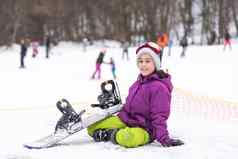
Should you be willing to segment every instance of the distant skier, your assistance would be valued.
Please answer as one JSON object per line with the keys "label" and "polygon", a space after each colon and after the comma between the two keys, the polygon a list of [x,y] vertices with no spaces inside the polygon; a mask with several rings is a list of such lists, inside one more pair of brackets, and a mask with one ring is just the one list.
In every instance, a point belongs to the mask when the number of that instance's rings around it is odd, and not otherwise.
{"label": "distant skier", "polygon": [[86,52],[87,51],[87,47],[89,42],[87,38],[83,38],[83,43],[82,41],[83,47],[83,52]]}
{"label": "distant skier", "polygon": [[126,102],[121,110],[117,116],[112,116],[98,122],[88,127],[88,131],[89,135],[93,137],[96,142],[104,141],[111,141],[116,144],[120,145],[127,148],[131,148],[140,146],[151,143],[155,140],[161,143],[163,147],[179,146],[184,144],[182,140],[170,138],[169,133],[167,127],[167,121],[169,117],[170,113],[171,96],[173,85],[172,87],[171,78],[169,74],[161,70],[160,69],[160,58],[159,60],[160,49],[157,43],[149,42],[142,45],[137,48],[136,53],[137,66],[140,72],[139,76],[132,86],[130,87]]}
{"label": "distant skier", "polygon": [[229,45],[229,49],[231,50],[232,49],[231,46],[231,37],[229,32],[226,28],[224,38],[224,46],[223,51],[227,50],[226,49],[226,46]]}
{"label": "distant skier", "polygon": [[32,57],[35,58],[39,52],[38,49],[39,45],[38,41],[34,40],[36,41],[32,41],[31,43],[32,49]]}
{"label": "distant skier", "polygon": [[169,41],[168,36],[166,33],[160,33],[157,38],[157,43],[161,48],[161,53],[159,54],[161,65],[162,63],[163,53],[164,49],[168,44],[168,39]]}
{"label": "distant skier", "polygon": [[20,42],[21,47],[20,54],[20,67],[18,68],[25,68],[24,60],[26,56],[27,51],[27,47],[26,43],[24,39],[23,38]]}
{"label": "distant skier", "polygon": [[113,76],[114,80],[115,79],[117,78],[116,73],[116,67],[114,59],[111,57],[110,60],[111,61],[105,64],[110,64],[111,66],[111,72]]}
{"label": "distant skier", "polygon": [[95,67],[96,67],[94,72],[91,77],[91,79],[95,79],[95,75],[97,74],[97,79],[100,79],[101,77],[101,65],[104,61],[104,57],[106,52],[106,49],[102,49],[104,50],[101,50],[97,58]]}
{"label": "distant skier", "polygon": [[128,60],[129,62],[129,52],[128,47],[129,49],[129,43],[128,42],[124,42],[122,45],[122,57],[123,61],[126,55],[127,62]]}
{"label": "distant skier", "polygon": [[180,43],[181,48],[182,46],[182,51],[180,55],[180,57],[185,57],[185,53],[187,49],[188,44],[187,35],[185,34],[181,40]]}
{"label": "distant skier", "polygon": [[45,43],[46,51],[46,58],[49,58],[49,54],[50,50],[51,40],[49,36],[47,36],[46,39]]}
{"label": "distant skier", "polygon": [[168,43],[168,56],[171,56],[171,52],[173,44],[173,40],[171,38]]}

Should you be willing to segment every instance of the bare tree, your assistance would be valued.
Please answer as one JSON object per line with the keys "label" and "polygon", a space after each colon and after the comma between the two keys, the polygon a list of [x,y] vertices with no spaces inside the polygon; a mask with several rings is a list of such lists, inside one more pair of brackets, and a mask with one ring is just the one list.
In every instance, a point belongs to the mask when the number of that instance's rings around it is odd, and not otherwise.
{"label": "bare tree", "polygon": [[216,34],[216,20],[217,6],[217,0],[212,0],[208,1],[206,0],[202,0],[201,10],[201,14],[200,15],[202,20],[201,25],[201,39],[200,43],[202,44],[207,43],[209,44],[213,42],[210,40],[213,40],[211,36],[216,36],[213,34]]}
{"label": "bare tree", "polygon": [[193,4],[193,0],[182,0],[181,2],[180,0],[179,6],[181,18],[184,31],[184,34],[192,34],[193,30],[194,18],[192,12]]}
{"label": "bare tree", "polygon": [[[131,0],[79,0],[52,0],[48,1],[36,0],[0,0],[4,5],[0,5],[0,44],[11,43],[22,37],[41,38],[48,34],[59,40],[74,40],[78,41],[86,37],[92,40],[97,39],[113,39],[121,41],[140,42],[146,40],[155,40],[158,32],[165,32],[169,34],[172,32],[178,39],[185,34],[193,37],[195,25],[201,25],[201,45],[208,41],[212,32],[217,29],[220,39],[223,37],[225,27],[228,28],[233,20],[238,35],[238,28],[237,9],[238,5],[237,0],[231,0],[227,1],[221,0],[147,0],[136,0],[136,2]],[[181,33],[181,25],[184,31]]]}
{"label": "bare tree", "polygon": [[1,27],[3,27],[3,29],[1,35],[5,35],[3,37],[7,39],[2,39],[5,43],[10,44],[14,42],[18,33],[19,33],[18,30],[21,26],[22,30],[24,30],[24,26],[22,25],[24,20],[25,13],[25,8],[24,8],[26,3],[25,3],[26,1],[24,0],[20,2],[16,0],[7,0],[3,2],[6,5],[1,5],[1,12],[4,14],[0,14],[3,16],[1,22]]}
{"label": "bare tree", "polygon": [[235,26],[236,30],[236,34],[238,37],[238,20],[237,15],[238,1],[236,0],[232,0],[230,4],[231,8],[232,16]]}

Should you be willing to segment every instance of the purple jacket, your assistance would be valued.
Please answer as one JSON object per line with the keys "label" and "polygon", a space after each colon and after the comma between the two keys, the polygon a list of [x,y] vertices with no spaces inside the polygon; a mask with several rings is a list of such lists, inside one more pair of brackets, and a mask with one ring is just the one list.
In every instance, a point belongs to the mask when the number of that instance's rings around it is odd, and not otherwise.
{"label": "purple jacket", "polygon": [[155,73],[147,77],[143,77],[139,74],[138,80],[130,87],[128,96],[126,102],[121,110],[118,115],[120,119],[124,122],[130,127],[140,127],[145,129],[150,135],[152,141],[156,139],[158,142],[163,143],[167,139],[169,139],[169,134],[167,128],[167,120],[170,114],[171,94],[173,88],[170,75],[166,78],[160,79],[158,74]]}

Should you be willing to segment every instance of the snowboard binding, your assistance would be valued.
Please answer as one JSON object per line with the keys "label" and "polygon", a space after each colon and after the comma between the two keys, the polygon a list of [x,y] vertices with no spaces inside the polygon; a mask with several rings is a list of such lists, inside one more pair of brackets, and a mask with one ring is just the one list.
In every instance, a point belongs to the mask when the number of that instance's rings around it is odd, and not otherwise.
{"label": "snowboard binding", "polygon": [[57,123],[55,129],[55,134],[58,130],[62,130],[63,129],[69,132],[72,128],[73,125],[81,121],[81,117],[85,110],[83,110],[79,113],[76,112],[73,108],[71,104],[65,99],[59,100],[56,104],[57,107],[63,115],[62,116]]}
{"label": "snowboard binding", "polygon": [[106,109],[115,105],[120,104],[122,103],[118,87],[116,82],[112,80],[107,80],[109,81],[106,81],[101,84],[101,88],[102,94],[99,95],[97,99],[99,103],[100,104],[91,104],[92,107],[98,107],[102,109]]}
{"label": "snowboard binding", "polygon": [[[76,112],[71,105],[68,100],[64,99],[61,100],[56,103],[56,105],[57,107],[62,114],[62,116],[58,121],[55,128],[55,133],[56,133],[62,130],[67,132],[70,133],[74,131],[74,127],[76,124],[80,124],[82,120],[82,113],[83,115],[86,111],[87,110],[83,110],[79,113]],[[103,82],[101,85],[101,89],[102,93],[98,96],[97,101],[98,99],[99,104],[91,104],[92,107],[98,107],[102,109],[106,109],[113,106],[120,104],[121,104],[121,98],[120,96],[118,87],[116,83],[112,80],[110,80]]]}

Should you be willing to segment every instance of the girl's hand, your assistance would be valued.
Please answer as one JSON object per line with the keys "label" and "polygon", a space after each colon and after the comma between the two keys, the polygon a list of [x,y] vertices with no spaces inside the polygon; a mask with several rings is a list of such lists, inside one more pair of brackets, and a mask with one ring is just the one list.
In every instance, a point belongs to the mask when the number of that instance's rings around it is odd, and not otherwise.
{"label": "girl's hand", "polygon": [[184,142],[179,139],[173,139],[169,138],[167,139],[162,142],[161,143],[162,146],[164,147],[179,146],[184,144]]}

